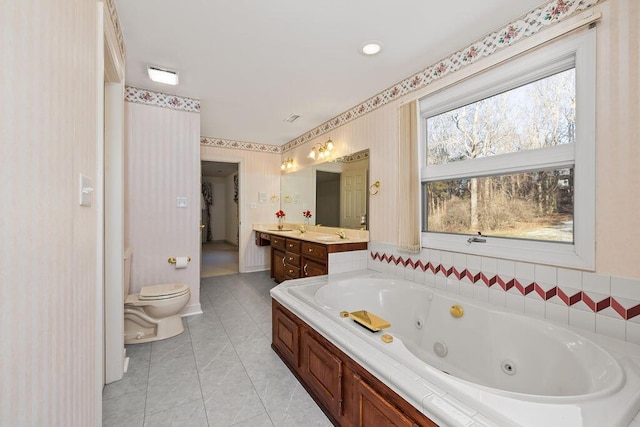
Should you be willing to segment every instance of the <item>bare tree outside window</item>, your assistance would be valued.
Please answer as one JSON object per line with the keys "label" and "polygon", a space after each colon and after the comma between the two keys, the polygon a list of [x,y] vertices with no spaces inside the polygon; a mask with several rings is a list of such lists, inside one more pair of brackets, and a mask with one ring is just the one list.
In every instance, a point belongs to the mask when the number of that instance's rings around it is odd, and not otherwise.
{"label": "bare tree outside window", "polygon": [[[426,123],[427,130],[426,159],[427,167],[561,145],[575,142],[575,119],[576,100],[575,69],[572,68],[482,100],[427,118]],[[423,182],[423,188],[427,202],[427,231],[449,233],[474,234],[478,231],[491,236],[566,242],[573,242],[573,167],[554,170],[538,170],[484,177],[469,176],[462,179]]]}

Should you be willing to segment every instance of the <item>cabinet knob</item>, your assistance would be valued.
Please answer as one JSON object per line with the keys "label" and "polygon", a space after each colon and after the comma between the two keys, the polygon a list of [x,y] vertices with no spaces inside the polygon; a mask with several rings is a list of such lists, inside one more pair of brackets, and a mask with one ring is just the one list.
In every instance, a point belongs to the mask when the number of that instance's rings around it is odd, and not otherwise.
{"label": "cabinet knob", "polygon": [[308,276],[307,268],[308,264],[305,264],[303,268],[303,273],[304,271],[305,276]]}

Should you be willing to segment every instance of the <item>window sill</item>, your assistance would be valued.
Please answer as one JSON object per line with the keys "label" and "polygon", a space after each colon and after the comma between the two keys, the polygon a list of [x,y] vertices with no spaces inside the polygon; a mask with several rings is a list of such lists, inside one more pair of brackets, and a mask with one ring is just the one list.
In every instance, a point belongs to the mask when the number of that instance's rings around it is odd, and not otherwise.
{"label": "window sill", "polygon": [[512,239],[486,237],[486,243],[467,243],[470,236],[435,233],[422,233],[422,247],[426,248],[503,259],[541,264],[590,271],[595,271],[593,248],[586,247],[576,244],[535,241],[527,241]]}

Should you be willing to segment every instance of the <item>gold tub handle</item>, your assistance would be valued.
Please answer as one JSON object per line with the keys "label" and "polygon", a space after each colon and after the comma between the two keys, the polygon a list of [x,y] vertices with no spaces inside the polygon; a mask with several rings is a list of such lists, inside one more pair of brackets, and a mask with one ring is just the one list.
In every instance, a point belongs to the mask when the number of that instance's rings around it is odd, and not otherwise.
{"label": "gold tub handle", "polygon": [[455,318],[460,318],[462,317],[464,313],[464,309],[459,305],[452,305],[450,309],[450,314]]}

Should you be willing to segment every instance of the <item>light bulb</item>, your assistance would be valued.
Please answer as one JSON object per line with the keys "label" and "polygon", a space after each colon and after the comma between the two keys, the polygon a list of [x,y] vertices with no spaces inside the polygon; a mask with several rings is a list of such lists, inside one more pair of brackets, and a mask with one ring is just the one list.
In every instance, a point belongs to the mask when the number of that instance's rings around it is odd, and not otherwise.
{"label": "light bulb", "polygon": [[329,139],[326,144],[327,150],[330,151],[331,151],[334,147],[333,143],[331,139]]}

